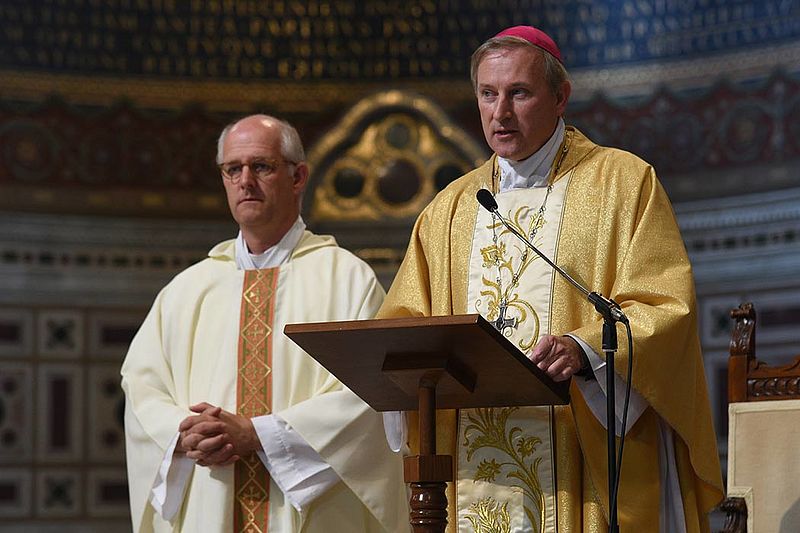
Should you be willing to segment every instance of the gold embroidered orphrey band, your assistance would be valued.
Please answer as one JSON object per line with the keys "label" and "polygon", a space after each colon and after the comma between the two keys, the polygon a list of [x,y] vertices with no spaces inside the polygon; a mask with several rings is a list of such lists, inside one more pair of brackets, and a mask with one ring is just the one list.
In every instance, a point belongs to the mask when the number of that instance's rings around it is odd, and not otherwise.
{"label": "gold embroidered orphrey band", "polygon": [[[272,328],[274,315],[275,299],[279,268],[245,271],[242,296],[238,353],[237,394],[237,414],[252,417],[271,413],[272,385],[271,367],[272,363]],[[234,533],[266,533],[268,529],[270,476],[257,454],[253,453],[247,457],[243,457],[235,463],[234,528]]]}

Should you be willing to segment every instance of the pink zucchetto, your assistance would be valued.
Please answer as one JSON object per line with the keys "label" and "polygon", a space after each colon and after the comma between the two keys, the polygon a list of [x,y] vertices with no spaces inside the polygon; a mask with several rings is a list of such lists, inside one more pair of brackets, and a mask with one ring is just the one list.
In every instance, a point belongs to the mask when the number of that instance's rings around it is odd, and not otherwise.
{"label": "pink zucchetto", "polygon": [[563,64],[561,54],[559,49],[551,37],[539,29],[529,26],[516,26],[505,29],[494,37],[512,36],[521,38],[546,51],[555,57],[559,62]]}

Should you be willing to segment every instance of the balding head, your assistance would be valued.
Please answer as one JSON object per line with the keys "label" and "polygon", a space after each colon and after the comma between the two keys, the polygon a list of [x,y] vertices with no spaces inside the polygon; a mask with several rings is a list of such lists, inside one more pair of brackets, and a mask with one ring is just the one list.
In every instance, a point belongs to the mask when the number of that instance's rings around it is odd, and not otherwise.
{"label": "balding head", "polygon": [[217,145],[217,154],[216,161],[218,165],[224,163],[224,143],[225,139],[230,132],[238,126],[242,124],[261,124],[266,129],[275,128],[279,128],[281,143],[281,154],[285,159],[294,163],[305,162],[305,155],[303,146],[297,131],[292,125],[285,121],[269,115],[262,114],[258,114],[241,118],[227,125],[222,131],[219,137]]}

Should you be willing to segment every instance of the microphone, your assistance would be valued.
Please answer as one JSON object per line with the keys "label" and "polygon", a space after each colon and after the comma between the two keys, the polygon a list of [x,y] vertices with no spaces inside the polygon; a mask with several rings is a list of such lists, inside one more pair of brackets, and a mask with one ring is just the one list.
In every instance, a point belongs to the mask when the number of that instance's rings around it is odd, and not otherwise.
{"label": "microphone", "polygon": [[527,247],[533,251],[557,272],[576,288],[586,296],[588,300],[603,317],[613,321],[627,324],[628,320],[618,304],[612,300],[605,297],[598,293],[590,291],[574,279],[545,255],[499,213],[497,202],[490,191],[482,188],[476,194],[477,201],[488,211],[495,215],[508,230],[524,243]]}
{"label": "microphone", "polygon": [[494,213],[499,216],[496,212],[498,208],[498,205],[494,197],[491,192],[486,189],[481,188],[476,194],[476,197],[478,201],[484,208],[490,212]]}

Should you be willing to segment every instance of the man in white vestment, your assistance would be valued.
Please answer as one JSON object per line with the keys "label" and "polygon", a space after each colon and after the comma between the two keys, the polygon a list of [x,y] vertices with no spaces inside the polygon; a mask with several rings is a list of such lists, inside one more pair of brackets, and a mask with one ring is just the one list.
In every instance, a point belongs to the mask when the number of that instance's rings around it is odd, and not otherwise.
{"label": "man in white vestment", "polygon": [[369,266],[338,246],[333,238],[308,232],[300,215],[300,204],[309,173],[299,136],[292,126],[271,116],[253,115],[226,126],[219,139],[217,158],[231,213],[241,229],[237,238],[214,246],[204,260],[180,273],[162,290],[133,341],[122,368],[122,385],[126,395],[125,426],[133,531],[239,532],[408,531],[408,510],[400,456],[387,447],[382,418],[283,334],[285,323],[372,318],[385,294]]}
{"label": "man in white vestment", "polygon": [[722,482],[697,330],[695,297],[691,269],[669,201],[651,166],[630,153],[597,145],[563,120],[571,88],[559,49],[550,37],[536,28],[521,26],[506,29],[480,46],[472,56],[472,79],[485,139],[495,153],[486,163],[445,187],[419,216],[404,260],[379,313],[379,318],[480,313],[555,381],[570,380],[570,405],[550,407],[511,407],[438,413],[439,452],[455,455],[456,480],[448,490],[450,528],[460,531],[604,532],[608,527],[610,500],[607,482],[605,361],[601,345],[602,319],[583,296],[503,226],[496,215],[479,207],[475,192],[487,188],[494,196],[501,214],[542,251],[588,287],[618,302],[630,320],[635,351],[632,374],[628,377],[624,328],[619,327],[620,348],[615,359],[617,430],[619,436],[624,380],[633,383],[618,501],[620,531],[627,532],[697,533],[708,530],[707,514],[722,498]]}

